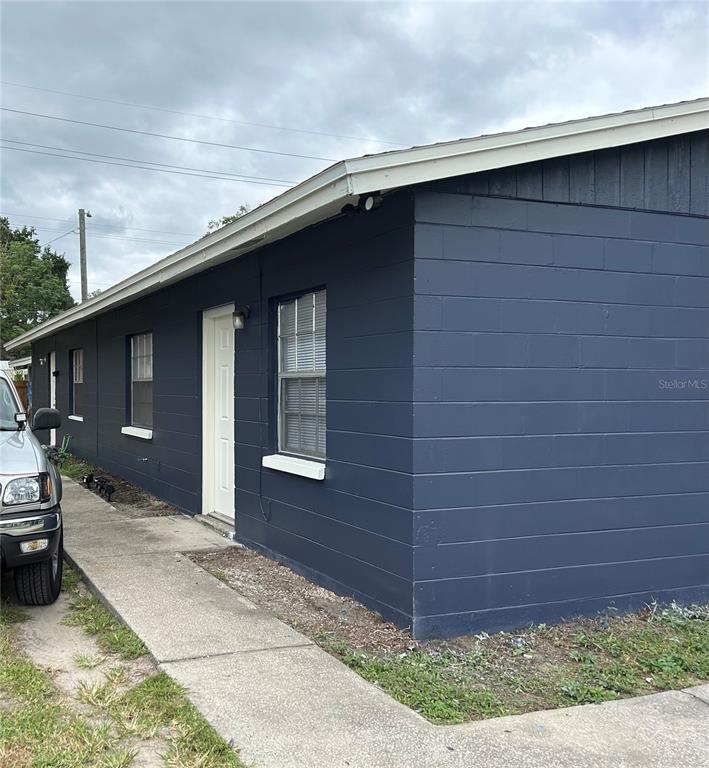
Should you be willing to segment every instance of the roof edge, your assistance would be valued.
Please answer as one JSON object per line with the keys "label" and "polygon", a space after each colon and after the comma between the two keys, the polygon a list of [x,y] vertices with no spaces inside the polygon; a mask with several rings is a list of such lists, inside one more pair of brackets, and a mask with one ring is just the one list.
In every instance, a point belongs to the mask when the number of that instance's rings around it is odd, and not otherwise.
{"label": "roof edge", "polygon": [[461,140],[391,151],[338,162],[239,218],[234,222],[198,240],[124,280],[95,297],[72,308],[11,340],[4,346],[12,350],[219,264],[289,235],[305,227],[336,215],[346,202],[353,202],[359,195],[556,157],[609,148],[678,135],[709,128],[709,97],[694,100]]}
{"label": "roof edge", "polygon": [[337,213],[351,196],[351,185],[347,175],[345,162],[341,161],[240,217],[234,222],[177,251],[118,283],[95,297],[73,307],[7,342],[4,347],[10,351],[31,342],[152,292],[186,277],[209,268],[268,243],[279,239],[312,223],[310,219],[321,220]]}

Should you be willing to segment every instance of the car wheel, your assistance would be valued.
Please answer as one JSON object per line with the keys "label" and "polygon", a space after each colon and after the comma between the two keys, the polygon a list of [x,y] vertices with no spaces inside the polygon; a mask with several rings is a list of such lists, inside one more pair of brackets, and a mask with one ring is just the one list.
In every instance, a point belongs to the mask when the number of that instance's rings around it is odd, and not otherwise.
{"label": "car wheel", "polygon": [[51,559],[14,568],[15,591],[20,602],[26,605],[50,605],[58,598],[61,588],[63,565],[63,537],[61,535],[57,548]]}

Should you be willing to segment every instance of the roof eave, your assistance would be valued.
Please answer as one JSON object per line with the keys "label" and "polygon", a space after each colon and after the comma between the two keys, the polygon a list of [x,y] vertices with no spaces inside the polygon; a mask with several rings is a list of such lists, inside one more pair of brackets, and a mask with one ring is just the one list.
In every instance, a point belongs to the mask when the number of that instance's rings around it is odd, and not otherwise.
{"label": "roof eave", "polygon": [[503,168],[552,158],[617,147],[702,130],[709,128],[709,98],[695,101],[619,114],[470,139],[363,157],[347,162],[353,177],[353,193],[357,194],[428,182],[439,179]]}
{"label": "roof eave", "polygon": [[345,203],[355,201],[359,195],[553,158],[647,141],[709,128],[709,98],[591,118],[518,131],[388,152],[343,161],[332,166],[222,228],[119,283],[93,299],[76,306],[8,342],[5,346],[12,350],[112,308],[287,236],[305,227],[336,215]]}
{"label": "roof eave", "polygon": [[236,221],[202,238],[115,285],[93,298],[79,304],[6,343],[5,348],[12,350],[154,291],[287,236],[309,225],[336,215],[351,198],[351,185],[344,160],[334,165],[241,217]]}

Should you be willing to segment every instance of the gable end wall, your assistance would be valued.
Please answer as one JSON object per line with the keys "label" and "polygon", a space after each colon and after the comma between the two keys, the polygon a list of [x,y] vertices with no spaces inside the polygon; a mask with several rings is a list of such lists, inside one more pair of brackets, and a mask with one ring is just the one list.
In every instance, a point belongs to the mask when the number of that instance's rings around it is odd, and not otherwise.
{"label": "gable end wall", "polygon": [[[414,338],[414,604],[417,637],[515,628],[533,622],[558,620],[609,608],[634,609],[652,600],[706,600],[709,596],[709,224],[706,195],[692,198],[702,215],[623,210],[592,205],[511,199],[476,194],[477,182],[469,177],[418,190],[416,200]],[[631,150],[650,158],[657,148],[642,145]],[[566,158],[558,164],[568,172],[578,158]],[[706,133],[687,142],[706,146]],[[525,168],[514,172],[517,193]],[[480,185],[489,193],[494,173]]]}

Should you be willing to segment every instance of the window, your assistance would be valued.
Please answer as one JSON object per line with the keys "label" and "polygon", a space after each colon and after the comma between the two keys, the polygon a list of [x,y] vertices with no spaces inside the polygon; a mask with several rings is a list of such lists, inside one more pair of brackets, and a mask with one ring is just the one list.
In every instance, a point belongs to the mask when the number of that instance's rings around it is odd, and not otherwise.
{"label": "window", "polygon": [[16,401],[14,395],[8,382],[4,379],[0,377],[0,430],[14,431],[18,429],[18,425],[15,419],[16,414],[22,410],[21,406]]}
{"label": "window", "polygon": [[325,459],[326,447],[326,293],[324,289],[278,303],[278,388],[279,452]]}
{"label": "window", "polygon": [[130,351],[131,363],[130,423],[134,426],[152,429],[153,423],[153,394],[152,333],[143,333],[131,337]]}
{"label": "window", "polygon": [[70,367],[72,374],[72,382],[70,392],[70,406],[69,410],[71,415],[79,416],[83,414],[84,398],[83,399],[84,379],[84,360],[83,349],[75,349],[70,351]]}

